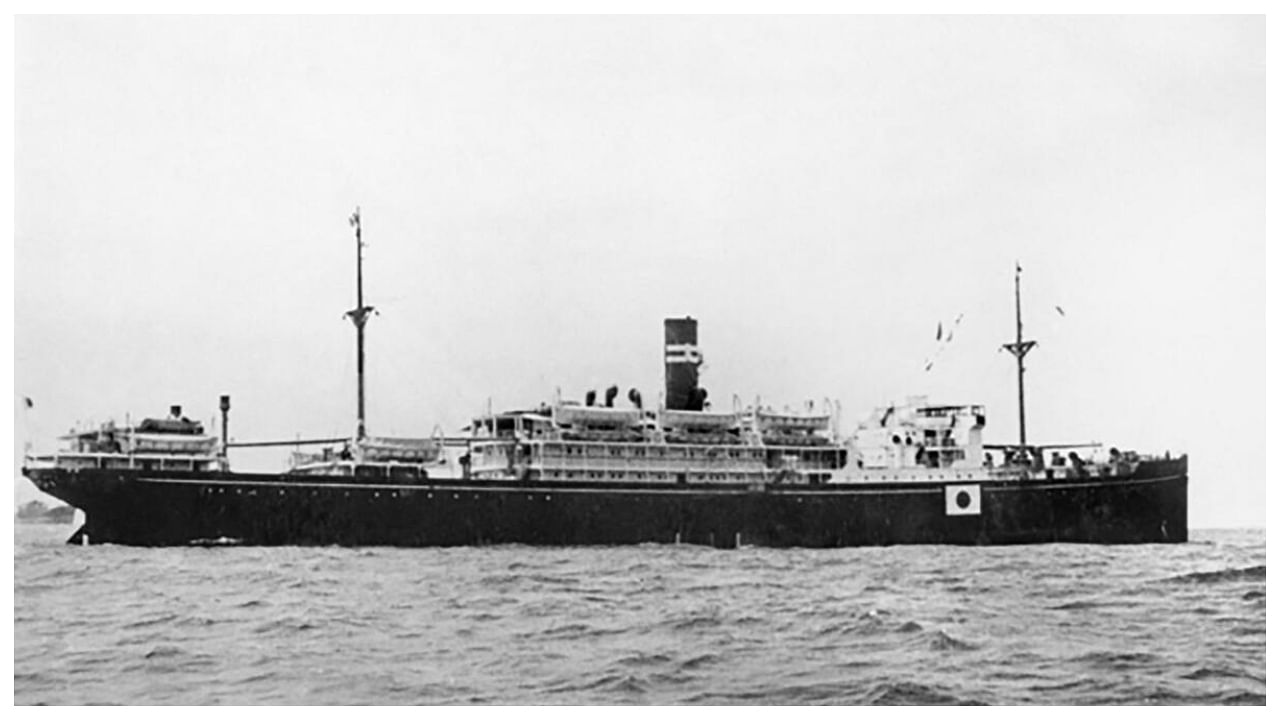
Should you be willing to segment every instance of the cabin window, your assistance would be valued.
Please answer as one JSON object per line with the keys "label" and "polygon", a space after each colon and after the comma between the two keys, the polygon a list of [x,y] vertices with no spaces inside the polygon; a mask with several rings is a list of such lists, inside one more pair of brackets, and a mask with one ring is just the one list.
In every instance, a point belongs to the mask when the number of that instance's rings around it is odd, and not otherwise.
{"label": "cabin window", "polygon": [[381,468],[377,466],[365,465],[360,465],[355,467],[355,476],[358,478],[368,479],[369,478],[381,478],[384,474]]}
{"label": "cabin window", "polygon": [[409,466],[407,467],[392,467],[390,471],[391,478],[396,479],[416,479],[421,475],[419,468]]}

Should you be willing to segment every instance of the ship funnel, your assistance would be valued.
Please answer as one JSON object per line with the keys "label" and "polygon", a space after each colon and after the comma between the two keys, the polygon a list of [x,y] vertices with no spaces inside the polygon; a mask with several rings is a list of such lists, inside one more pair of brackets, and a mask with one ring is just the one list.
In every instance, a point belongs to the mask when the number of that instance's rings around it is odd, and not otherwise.
{"label": "ship funnel", "polygon": [[182,415],[182,409],[180,405],[171,405],[170,410],[170,414],[173,419],[180,419]]}
{"label": "ship funnel", "polygon": [[705,393],[698,393],[698,369],[703,360],[697,345],[697,321],[691,317],[680,318],[669,318],[664,321],[665,339],[665,377],[666,381],[665,408],[672,410],[701,409]]}
{"label": "ship funnel", "polygon": [[[221,427],[222,441],[220,453],[225,460],[227,454],[228,432],[228,413],[230,409],[230,395],[221,395],[219,405],[221,412],[222,420]],[[226,468],[224,462],[224,469]]]}

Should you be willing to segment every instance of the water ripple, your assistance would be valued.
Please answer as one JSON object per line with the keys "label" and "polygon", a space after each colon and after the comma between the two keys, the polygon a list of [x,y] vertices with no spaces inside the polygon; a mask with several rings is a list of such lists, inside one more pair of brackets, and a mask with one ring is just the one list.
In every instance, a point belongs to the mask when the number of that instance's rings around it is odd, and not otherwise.
{"label": "water ripple", "polygon": [[15,704],[886,704],[1265,704],[1266,537],[1262,531],[1197,532],[1188,545],[1111,547],[1070,545],[998,548],[898,547],[831,550],[715,550],[694,547],[540,548],[505,546],[419,550],[384,548],[180,548],[66,547],[64,526],[19,526],[15,532],[14,597]]}

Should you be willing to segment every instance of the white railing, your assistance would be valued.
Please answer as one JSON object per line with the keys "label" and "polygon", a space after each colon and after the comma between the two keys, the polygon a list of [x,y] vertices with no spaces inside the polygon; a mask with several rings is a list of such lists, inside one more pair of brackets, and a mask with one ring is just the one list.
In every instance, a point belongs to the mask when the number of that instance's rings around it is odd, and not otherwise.
{"label": "white railing", "polygon": [[51,455],[33,456],[30,460],[58,467],[85,468],[142,469],[208,469],[207,465],[218,466],[222,461],[221,457],[214,455],[129,454],[84,452],[64,452]]}

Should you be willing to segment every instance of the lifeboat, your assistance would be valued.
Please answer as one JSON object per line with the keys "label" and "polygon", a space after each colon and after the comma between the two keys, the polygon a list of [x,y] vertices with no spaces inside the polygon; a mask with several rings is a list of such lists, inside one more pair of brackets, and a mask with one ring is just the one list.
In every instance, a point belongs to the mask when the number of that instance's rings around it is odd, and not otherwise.
{"label": "lifeboat", "polygon": [[727,429],[738,425],[738,416],[734,413],[714,413],[702,411],[676,410],[663,409],[659,411],[659,419],[662,426],[666,428],[677,428],[703,430]]}
{"label": "lifeboat", "polygon": [[787,431],[800,430],[821,430],[827,428],[830,423],[830,415],[789,414],[760,411],[756,415],[759,427],[763,430],[783,430]]}
{"label": "lifeboat", "polygon": [[631,408],[618,408],[571,405],[561,405],[556,408],[556,421],[561,424],[583,425],[596,427],[603,426],[621,427],[639,425],[643,420],[643,410]]}

